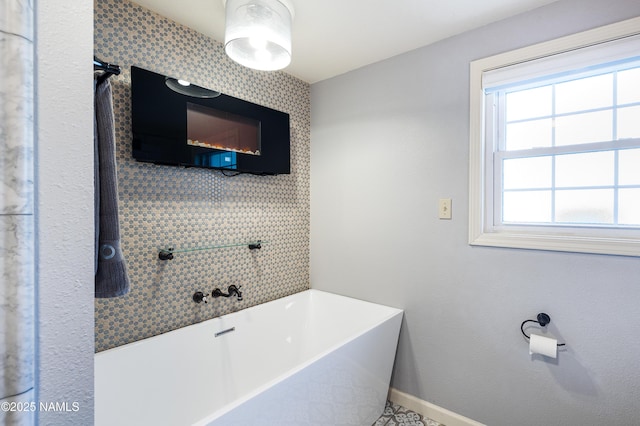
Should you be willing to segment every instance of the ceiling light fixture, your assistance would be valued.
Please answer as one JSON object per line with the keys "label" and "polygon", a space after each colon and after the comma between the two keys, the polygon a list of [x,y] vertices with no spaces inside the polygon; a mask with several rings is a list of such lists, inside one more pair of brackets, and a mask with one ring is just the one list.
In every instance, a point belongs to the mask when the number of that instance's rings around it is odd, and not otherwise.
{"label": "ceiling light fixture", "polygon": [[273,71],[282,69],[289,65],[291,58],[291,29],[294,13],[293,7],[288,0],[224,0],[226,11],[225,40],[225,52],[233,60],[249,68],[266,71]]}

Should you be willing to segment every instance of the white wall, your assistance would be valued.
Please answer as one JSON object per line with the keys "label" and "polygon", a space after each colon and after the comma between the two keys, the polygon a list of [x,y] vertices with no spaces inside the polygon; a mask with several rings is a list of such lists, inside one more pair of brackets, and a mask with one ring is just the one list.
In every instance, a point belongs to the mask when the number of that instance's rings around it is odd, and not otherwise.
{"label": "white wall", "polygon": [[[93,268],[93,107],[92,83],[93,23],[93,2],[88,0],[70,2],[36,1],[37,135],[36,171],[37,175],[37,222],[38,352],[38,400],[47,403],[69,403],[69,411],[42,411],[38,413],[40,425],[89,425],[93,423],[93,297],[94,291]],[[79,403],[79,411],[74,411],[73,402]]]}
{"label": "white wall", "polygon": [[[640,281],[640,259],[622,257],[474,247],[468,246],[468,181],[469,61],[639,15],[640,3],[635,0],[562,0],[557,3],[331,79],[312,85],[312,174],[311,287],[399,307],[406,309],[392,385],[398,389],[481,422],[493,425],[588,424],[640,425],[640,371],[637,366],[640,349]],[[531,357],[519,327],[522,321],[544,310],[553,318],[548,330],[567,343],[567,348],[554,363]],[[453,220],[437,219],[437,199],[453,198]]]}

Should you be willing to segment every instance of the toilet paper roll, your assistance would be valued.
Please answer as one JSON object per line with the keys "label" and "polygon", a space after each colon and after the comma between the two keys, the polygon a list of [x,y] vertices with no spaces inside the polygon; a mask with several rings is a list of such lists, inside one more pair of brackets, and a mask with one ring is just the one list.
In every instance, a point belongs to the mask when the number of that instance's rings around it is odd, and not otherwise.
{"label": "toilet paper roll", "polygon": [[557,357],[557,340],[543,336],[535,334],[530,334],[530,354],[540,354],[548,357],[555,358]]}

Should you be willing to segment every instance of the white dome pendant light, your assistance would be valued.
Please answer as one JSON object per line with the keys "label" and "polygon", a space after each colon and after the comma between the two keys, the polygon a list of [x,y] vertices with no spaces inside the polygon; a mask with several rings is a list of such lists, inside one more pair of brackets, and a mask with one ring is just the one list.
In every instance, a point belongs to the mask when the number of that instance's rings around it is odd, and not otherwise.
{"label": "white dome pendant light", "polygon": [[230,58],[244,66],[257,70],[270,71],[280,70],[288,66],[291,60],[291,27],[294,13],[292,5],[286,0],[226,0],[225,51]]}

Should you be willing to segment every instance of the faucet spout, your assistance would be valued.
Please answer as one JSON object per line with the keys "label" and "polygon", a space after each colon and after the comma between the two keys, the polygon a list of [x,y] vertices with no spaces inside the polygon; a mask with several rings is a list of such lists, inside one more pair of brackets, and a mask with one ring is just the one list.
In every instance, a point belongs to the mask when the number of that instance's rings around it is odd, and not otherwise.
{"label": "faucet spout", "polygon": [[228,292],[229,296],[233,295],[234,293],[236,296],[238,301],[244,300],[243,299],[242,294],[239,289],[241,287],[234,285],[230,285],[228,288]]}
{"label": "faucet spout", "polygon": [[215,298],[220,297],[225,297],[227,298],[232,296],[235,295],[239,301],[243,300],[242,295],[242,294],[239,289],[241,287],[234,285],[230,285],[228,288],[228,292],[226,293],[222,292],[219,288],[217,288],[213,290],[211,295]]}

